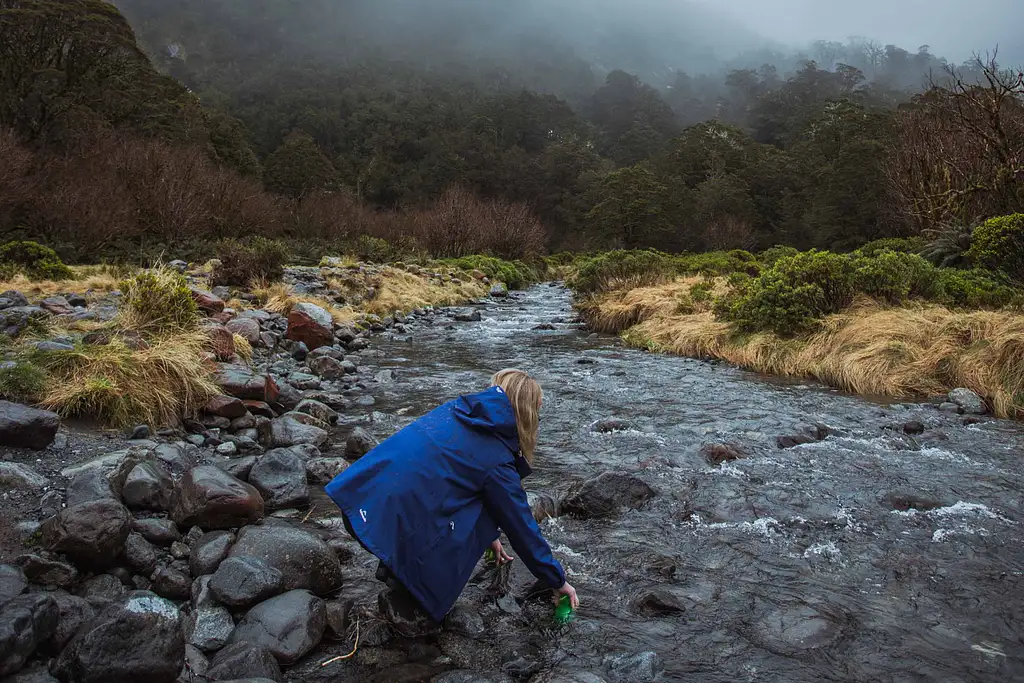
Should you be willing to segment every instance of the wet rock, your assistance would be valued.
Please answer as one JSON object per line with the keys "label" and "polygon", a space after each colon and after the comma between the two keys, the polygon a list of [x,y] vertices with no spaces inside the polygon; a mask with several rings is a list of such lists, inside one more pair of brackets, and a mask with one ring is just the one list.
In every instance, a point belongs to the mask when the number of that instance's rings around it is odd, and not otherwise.
{"label": "wet rock", "polygon": [[235,627],[234,621],[229,611],[223,606],[210,605],[201,607],[193,611],[188,617],[185,629],[187,642],[204,652],[213,652],[219,650],[228,642]]}
{"label": "wet rock", "polygon": [[284,680],[278,663],[274,656],[267,648],[244,642],[239,642],[225,646],[215,655],[208,671],[208,676],[211,680],[218,681],[253,679],[266,679],[279,683]]}
{"label": "wet rock", "polygon": [[903,432],[908,435],[917,435],[922,434],[925,430],[924,424],[919,421],[913,420],[905,423],[902,428]]}
{"label": "wet rock", "polygon": [[206,465],[191,469],[181,480],[175,492],[171,515],[179,526],[187,528],[195,525],[207,529],[223,529],[241,526],[261,519],[264,511],[264,502],[258,491],[252,486],[229,475],[217,467]]}
{"label": "wet rock", "polygon": [[338,413],[326,405],[315,400],[309,399],[304,399],[295,407],[295,412],[307,414],[329,425],[337,424],[339,417]]}
{"label": "wet rock", "polygon": [[78,570],[73,566],[67,563],[47,558],[36,554],[31,553],[20,556],[17,560],[18,564],[24,572],[26,577],[32,582],[40,586],[62,588],[67,588],[74,584],[78,577]]}
{"label": "wet rock", "polygon": [[276,414],[271,406],[265,402],[261,401],[255,401],[247,400],[243,402],[251,414],[255,416],[257,428],[264,422],[274,418]]}
{"label": "wet rock", "polygon": [[540,674],[534,677],[529,679],[528,683],[609,683],[608,679],[592,672],[580,671],[568,671],[560,668],[553,671]]}
{"label": "wet rock", "polygon": [[966,388],[958,388],[948,393],[948,398],[949,402],[954,403],[962,409],[964,413],[974,415],[985,415],[988,411],[984,399],[976,393]]}
{"label": "wet rock", "polygon": [[894,491],[886,494],[883,498],[883,506],[899,511],[917,510],[922,512],[936,509],[944,506],[944,503],[931,497],[912,492],[898,491]]}
{"label": "wet rock", "polygon": [[314,458],[309,460],[305,463],[306,479],[313,483],[322,485],[330,482],[348,467],[349,461],[342,458]]}
{"label": "wet rock", "polygon": [[247,481],[252,468],[255,464],[257,459],[254,455],[242,457],[219,459],[214,462],[214,465],[236,478],[243,481]]}
{"label": "wet rock", "polygon": [[485,635],[486,629],[482,616],[475,610],[467,606],[456,604],[445,618],[443,624],[443,629],[471,638],[479,638]]}
{"label": "wet rock", "polygon": [[304,343],[311,351],[320,347],[333,345],[334,340],[333,321],[330,314],[325,309],[310,303],[301,302],[294,305],[288,315],[286,338]]}
{"label": "wet rock", "polygon": [[185,446],[177,444],[167,443],[157,445],[153,452],[160,464],[165,470],[174,475],[181,475],[193,468],[194,464],[189,458],[185,451]]}
{"label": "wet rock", "polygon": [[186,643],[185,652],[185,661],[183,671],[176,683],[196,683],[195,678],[202,677],[200,680],[208,680],[206,676],[209,669],[209,661],[203,651],[196,647],[190,643]]}
{"label": "wet rock", "polygon": [[324,601],[305,590],[293,590],[261,603],[249,611],[237,625],[231,639],[231,643],[246,643],[267,649],[282,664],[292,664],[308,653],[319,644],[326,627],[326,607]]}
{"label": "wet rock", "polygon": [[7,489],[40,489],[49,485],[49,480],[28,466],[20,463],[10,462],[0,462],[0,487]]}
{"label": "wet rock", "polygon": [[43,541],[49,549],[66,554],[77,566],[93,570],[103,570],[113,566],[124,550],[124,545],[130,531],[131,515],[117,500],[103,499],[67,507],[43,526]]}
{"label": "wet rock", "polygon": [[716,443],[712,444],[706,444],[700,448],[700,452],[710,466],[717,466],[723,463],[740,459],[747,457],[745,453],[736,445],[725,443]]}
{"label": "wet rock", "polygon": [[269,566],[258,558],[243,556],[226,558],[220,565],[210,580],[209,587],[214,596],[223,604],[232,608],[247,608],[280,593],[284,582],[284,577],[278,569]]}
{"label": "wet rock", "polygon": [[5,446],[38,450],[44,449],[52,443],[61,424],[60,417],[55,413],[15,403],[0,400],[0,443]]}
{"label": "wet rock", "polygon": [[52,594],[59,610],[59,619],[57,627],[51,636],[41,649],[56,656],[78,632],[82,627],[93,619],[96,613],[95,608],[84,598],[61,592]]}
{"label": "wet rock", "polygon": [[540,323],[532,328],[533,330],[542,331],[553,331],[557,329],[555,325],[551,323]]}
{"label": "wet rock", "polygon": [[638,598],[634,604],[635,610],[643,616],[652,617],[684,613],[685,609],[684,601],[677,591],[659,587],[646,592]]}
{"label": "wet rock", "polygon": [[146,540],[159,546],[168,546],[172,543],[181,539],[181,535],[173,521],[168,519],[163,519],[151,518],[149,519],[137,519],[132,522],[132,530],[137,532],[143,536]]}
{"label": "wet rock", "polygon": [[590,425],[590,431],[600,433],[612,433],[620,431],[624,431],[632,429],[632,424],[625,420],[617,418],[605,418],[595,422]]}
{"label": "wet rock", "polygon": [[215,452],[219,455],[229,457],[236,455],[238,452],[238,447],[232,442],[226,442],[219,445],[215,448]]}
{"label": "wet rock", "polygon": [[558,501],[551,496],[544,493],[528,492],[527,499],[532,511],[534,519],[539,523],[549,518],[556,518],[560,515],[560,511]]}
{"label": "wet rock", "polygon": [[240,418],[246,415],[248,411],[240,399],[233,396],[220,394],[214,396],[209,400],[204,408],[204,412],[212,415],[230,419]]}
{"label": "wet rock", "polygon": [[79,587],[77,592],[79,596],[87,600],[94,605],[104,605],[122,598],[126,592],[125,587],[118,578],[110,574],[99,574],[83,581]]}
{"label": "wet rock", "polygon": [[305,361],[309,355],[309,348],[302,342],[293,342],[291,349],[291,357],[295,360],[301,362]]}
{"label": "wet rock", "polygon": [[0,605],[7,600],[22,594],[28,588],[28,580],[22,568],[16,566],[5,564],[0,564]]}
{"label": "wet rock", "polygon": [[655,496],[656,492],[642,480],[632,475],[614,472],[605,472],[581,484],[562,501],[561,508],[563,512],[585,519],[609,516],[614,514],[622,508],[636,509]]}
{"label": "wet rock", "polygon": [[378,371],[374,378],[378,384],[389,384],[395,382],[395,374],[393,370],[389,369]]}
{"label": "wet rock", "polygon": [[962,408],[958,404],[950,402],[944,402],[939,405],[938,409],[943,412],[947,412],[956,414],[960,414],[962,412]]}
{"label": "wet rock", "polygon": [[230,551],[230,557],[253,557],[261,559],[268,565],[280,571],[284,577],[283,590],[307,589],[318,595],[329,595],[342,586],[342,572],[341,565],[336,555],[322,539],[304,530],[282,526],[250,526],[241,530],[237,541]]}
{"label": "wet rock", "polygon": [[378,594],[378,608],[382,617],[386,620],[399,635],[408,638],[424,637],[438,633],[441,627],[421,608],[406,590],[386,588]]}
{"label": "wet rock", "polygon": [[209,315],[216,315],[223,312],[225,307],[225,301],[211,292],[196,288],[191,289],[192,296],[200,310]]}
{"label": "wet rock", "polygon": [[640,653],[623,653],[606,655],[603,664],[612,683],[650,683],[657,680],[664,668],[664,664],[657,653],[648,651]]}
{"label": "wet rock", "polygon": [[153,462],[145,462],[135,466],[129,473],[122,489],[122,498],[129,508],[136,510],[143,509],[161,511],[165,511],[170,509],[174,483],[168,474]]}
{"label": "wet rock", "polygon": [[225,324],[225,328],[233,334],[236,334],[244,339],[252,346],[257,346],[260,342],[260,336],[261,330],[258,322],[250,318],[236,318],[229,321]]}
{"label": "wet rock", "polygon": [[0,676],[6,676],[18,672],[38,646],[53,635],[58,626],[60,615],[56,601],[49,595],[38,593],[17,595],[0,605]]}
{"label": "wet rock", "polygon": [[142,440],[149,439],[153,433],[151,429],[148,425],[142,424],[134,427],[127,437],[131,440]]}
{"label": "wet rock", "polygon": [[754,625],[752,631],[752,639],[756,644],[773,653],[784,656],[795,656],[810,650],[818,649],[829,645],[840,637],[842,633],[841,617],[837,619],[809,606],[797,605],[789,608],[772,609],[762,616]]}
{"label": "wet rock", "polygon": [[497,298],[506,298],[509,296],[509,292],[507,286],[503,283],[498,282],[498,283],[493,284],[489,292],[489,296]]}
{"label": "wet rock", "polygon": [[343,361],[338,360],[329,356],[320,356],[307,361],[308,366],[311,372],[322,379],[329,380],[338,380],[344,377],[348,372]]}
{"label": "wet rock", "polygon": [[125,544],[124,557],[128,566],[138,573],[148,576],[154,571],[158,560],[156,550],[142,535],[134,532],[129,534]]}
{"label": "wet rock", "polygon": [[475,311],[459,313],[454,316],[454,319],[459,322],[478,322],[482,320],[482,317],[480,311],[474,310]]}
{"label": "wet rock", "polygon": [[157,569],[150,578],[152,585],[152,591],[161,597],[177,601],[188,599],[191,591],[191,579],[183,573],[171,567],[163,567]]}
{"label": "wet rock", "polygon": [[305,462],[300,458],[287,450],[279,449],[270,452],[258,459],[250,471],[248,480],[261,494],[268,509],[276,509],[308,505],[309,500],[309,491],[307,483]]}
{"label": "wet rock", "polygon": [[290,416],[284,416],[271,421],[268,426],[268,445],[274,448],[288,447],[300,444],[309,444],[320,446],[326,443],[329,438],[328,432],[318,427],[304,424],[294,417]]}
{"label": "wet rock", "polygon": [[221,363],[216,366],[214,374],[214,379],[218,385],[227,394],[243,400],[263,401],[269,403],[277,401],[279,390],[276,383],[269,375],[257,374],[248,366],[236,364]]}
{"label": "wet rock", "polygon": [[827,438],[830,433],[829,428],[825,425],[819,423],[817,424],[803,426],[798,433],[776,437],[776,444],[779,449],[786,449],[801,445],[812,443],[819,442]]}
{"label": "wet rock", "polygon": [[[175,542],[170,545],[170,553],[173,558],[177,560],[184,559],[190,556],[191,550],[190,542],[194,547],[195,543],[190,538],[186,537],[185,542]],[[202,534],[202,530],[197,527],[193,527],[189,533],[190,537],[193,531],[198,531],[201,538]],[[195,542],[199,542],[197,538]]]}
{"label": "wet rock", "polygon": [[346,440],[345,454],[345,458],[353,462],[359,459],[376,447],[379,443],[374,437],[361,427],[355,427]]}
{"label": "wet rock", "polygon": [[53,667],[54,674],[66,683],[174,683],[182,669],[185,649],[182,618],[177,608],[170,602],[147,592],[135,592],[106,609],[76,635],[58,657]]}
{"label": "wet rock", "polygon": [[192,575],[198,577],[214,573],[227,556],[236,537],[229,531],[220,530],[206,533],[194,544],[189,555],[189,565]]}
{"label": "wet rock", "polygon": [[353,600],[334,600],[325,602],[327,625],[325,636],[338,641],[347,639],[350,622],[350,616],[353,606]]}

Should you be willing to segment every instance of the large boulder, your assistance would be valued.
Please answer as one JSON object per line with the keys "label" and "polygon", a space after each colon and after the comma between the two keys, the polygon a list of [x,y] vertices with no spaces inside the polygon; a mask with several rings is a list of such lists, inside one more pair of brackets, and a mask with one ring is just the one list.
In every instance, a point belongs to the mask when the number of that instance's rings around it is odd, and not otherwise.
{"label": "large boulder", "polygon": [[33,593],[14,597],[0,605],[0,678],[18,672],[37,647],[53,635],[58,626],[60,615],[56,601],[51,596],[41,593]]}
{"label": "large boulder", "polygon": [[985,415],[988,411],[984,399],[976,393],[966,388],[958,388],[948,393],[948,400],[952,403],[960,407],[964,413],[974,415]]}
{"label": "large boulder", "polygon": [[10,462],[0,462],[0,486],[11,489],[42,489],[49,485],[49,480],[28,466],[20,463]]}
{"label": "large boulder", "polygon": [[353,462],[359,459],[378,445],[378,441],[364,429],[360,427],[355,427],[347,438],[345,450],[345,458]]}
{"label": "large boulder", "polygon": [[247,608],[280,593],[284,583],[284,578],[280,570],[270,566],[258,558],[242,556],[228,558],[222,562],[210,580],[209,585],[212,594],[223,604],[232,608]]}
{"label": "large boulder", "polygon": [[310,303],[301,302],[294,305],[288,315],[288,325],[286,335],[288,339],[305,343],[309,351],[320,347],[333,345],[334,341],[333,320],[330,314],[325,309]]}
{"label": "large boulder", "polygon": [[129,473],[122,488],[122,498],[129,508],[161,511],[165,511],[170,508],[174,486],[173,481],[169,475],[153,461],[148,461],[136,465]]}
{"label": "large boulder", "polygon": [[305,424],[291,415],[286,415],[269,422],[267,427],[269,446],[273,448],[285,448],[302,444],[309,444],[319,447],[328,442],[329,436],[327,431],[317,426]]}
{"label": "large boulder", "polygon": [[218,363],[214,372],[214,379],[224,392],[229,395],[244,400],[261,401],[269,403],[274,403],[278,399],[279,390],[276,383],[269,375],[257,374],[247,366],[238,364]]}
{"label": "large boulder", "polygon": [[255,645],[245,642],[239,642],[225,646],[213,658],[207,675],[211,680],[220,681],[251,679],[266,679],[280,683],[283,679],[279,664],[272,653],[264,647]]}
{"label": "large boulder", "polygon": [[240,531],[236,542],[230,552],[230,557],[256,557],[280,571],[284,577],[283,590],[307,589],[318,595],[329,595],[342,586],[342,568],[337,556],[322,539],[304,530],[283,526],[249,526]]}
{"label": "large boulder", "polygon": [[174,604],[149,592],[140,591],[132,593],[108,607],[77,633],[53,664],[53,673],[65,683],[174,683],[181,672],[185,656],[185,642],[182,616]]}
{"label": "large boulder", "polygon": [[623,508],[636,509],[657,494],[647,483],[632,475],[615,472],[604,472],[580,485],[562,501],[561,511],[584,519],[611,516]]}
{"label": "large boulder", "polygon": [[60,417],[55,413],[5,401],[0,401],[0,443],[5,446],[43,450],[52,443],[60,426]]}
{"label": "large boulder", "polygon": [[224,529],[241,526],[259,520],[264,514],[264,502],[258,491],[252,486],[233,477],[215,466],[205,465],[194,468],[184,475],[176,489],[172,509],[172,515],[176,523],[182,527],[200,526],[205,529]]}
{"label": "large boulder", "polygon": [[276,449],[259,458],[250,471],[248,480],[261,494],[268,509],[275,509],[308,505],[309,499],[305,462],[289,450]]}
{"label": "large boulder", "polygon": [[61,592],[57,592],[52,595],[57,604],[59,612],[59,620],[57,628],[41,649],[44,653],[56,656],[68,643],[81,628],[95,617],[96,611],[90,602],[84,598]]}
{"label": "large boulder", "polygon": [[101,499],[65,508],[43,526],[43,540],[49,549],[66,554],[71,561],[83,568],[100,572],[114,566],[122,553],[131,528],[131,515],[120,502],[110,499]]}
{"label": "large boulder", "polygon": [[246,643],[265,648],[282,664],[292,664],[308,653],[319,644],[326,627],[326,607],[324,601],[305,590],[293,590],[261,603],[249,611],[237,625],[231,639],[231,643]]}

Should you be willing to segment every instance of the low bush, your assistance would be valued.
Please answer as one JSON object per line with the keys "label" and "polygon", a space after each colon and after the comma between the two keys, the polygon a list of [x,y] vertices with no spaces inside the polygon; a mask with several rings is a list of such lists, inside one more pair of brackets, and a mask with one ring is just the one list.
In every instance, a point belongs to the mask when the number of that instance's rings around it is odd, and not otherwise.
{"label": "low bush", "polygon": [[0,361],[0,399],[25,403],[32,403],[42,396],[47,384],[47,376],[45,371],[33,363],[23,360]]}
{"label": "low bush", "polygon": [[214,270],[212,277],[215,285],[246,286],[258,281],[275,281],[281,278],[289,255],[286,247],[282,242],[261,237],[242,240],[229,239],[219,243],[216,252],[220,265]]}
{"label": "low bush", "polygon": [[975,228],[972,235],[971,246],[966,256],[975,266],[1001,272],[1019,282],[1024,282],[1024,214],[1019,213],[990,219]]}
{"label": "low bush", "polygon": [[120,322],[124,328],[143,332],[156,333],[171,330],[192,330],[199,321],[198,308],[183,274],[161,265],[149,270],[139,272],[121,283],[122,300],[119,312]]}
{"label": "low bush", "polygon": [[540,274],[531,266],[521,261],[507,261],[494,257],[475,255],[452,259],[446,259],[439,262],[446,265],[468,271],[478,270],[484,273],[488,278],[505,283],[511,289],[522,289],[540,280]]}
{"label": "low bush", "polygon": [[799,250],[790,246],[777,245],[761,252],[757,255],[757,259],[764,267],[771,267],[779,260],[784,257],[793,256],[799,253]]}
{"label": "low bush", "polygon": [[734,272],[742,272],[752,275],[757,275],[761,269],[760,265],[751,253],[740,250],[734,250],[727,252],[720,251],[695,254],[684,254],[676,258],[678,272],[682,274],[709,274],[726,276]]}
{"label": "low bush", "polygon": [[8,279],[18,273],[22,273],[31,279],[40,280],[67,280],[74,279],[74,272],[63,263],[54,250],[32,241],[13,241],[0,245],[0,271],[4,279]]}
{"label": "low bush", "polygon": [[866,294],[880,300],[895,304],[910,298],[933,300],[937,298],[940,292],[937,269],[923,257],[913,253],[882,250],[871,256],[855,256],[853,260],[854,274],[854,286],[857,292]]}
{"label": "low bush", "polygon": [[618,288],[630,288],[650,286],[670,281],[677,276],[679,269],[676,257],[652,250],[619,250],[601,254],[582,261],[569,282],[569,286],[580,294],[591,294]]}
{"label": "low bush", "polygon": [[966,309],[1001,308],[1009,305],[1020,299],[1022,295],[1020,291],[1007,285],[996,274],[980,269],[965,270],[949,269],[936,269],[936,282],[938,291],[937,300],[948,307]]}
{"label": "low bush", "polygon": [[915,254],[919,253],[925,246],[925,242],[920,237],[912,237],[910,238],[884,238],[873,241],[863,245],[854,252],[855,255],[869,257],[876,256],[885,251],[902,253]]}

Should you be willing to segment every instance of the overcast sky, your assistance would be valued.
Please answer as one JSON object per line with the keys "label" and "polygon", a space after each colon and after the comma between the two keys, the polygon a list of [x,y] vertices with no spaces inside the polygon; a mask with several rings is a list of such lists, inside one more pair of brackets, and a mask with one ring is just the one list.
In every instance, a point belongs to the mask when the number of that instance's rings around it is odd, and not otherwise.
{"label": "overcast sky", "polygon": [[699,0],[705,3],[731,13],[751,28],[770,38],[791,44],[804,45],[812,37],[843,41],[853,34],[876,39],[884,44],[892,43],[912,51],[922,45],[930,45],[932,52],[958,62],[970,57],[973,50],[985,51],[999,43],[1001,56],[1016,62],[1024,61],[1024,0]]}

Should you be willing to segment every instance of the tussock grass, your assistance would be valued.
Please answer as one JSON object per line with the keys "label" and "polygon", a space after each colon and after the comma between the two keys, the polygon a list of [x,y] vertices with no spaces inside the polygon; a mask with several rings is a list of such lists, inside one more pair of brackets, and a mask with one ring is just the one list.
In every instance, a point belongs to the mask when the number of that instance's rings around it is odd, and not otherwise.
{"label": "tussock grass", "polygon": [[[700,277],[685,277],[666,284],[617,291],[611,294],[592,295],[580,301],[576,306],[592,329],[604,333],[618,333],[646,320],[656,317],[666,317],[681,313],[693,313],[709,309],[711,304],[694,302],[691,296],[691,291],[695,285],[702,285],[707,281]],[[720,294],[726,285],[724,277],[710,280],[713,294]]]}
{"label": "tussock grass", "polygon": [[232,334],[236,354],[247,364],[251,362],[253,357],[254,351],[252,346],[246,338],[238,334]]}
{"label": "tussock grass", "polygon": [[458,305],[472,299],[486,295],[489,287],[474,279],[468,282],[449,282],[442,284],[437,284],[426,279],[395,268],[387,267],[384,271],[375,297],[362,306],[367,313],[382,315],[388,315],[398,311],[406,313],[418,307]]}
{"label": "tussock grass", "polygon": [[587,301],[580,309],[588,323],[609,331],[624,331],[613,324],[639,321],[625,330],[624,339],[633,346],[684,356],[721,359],[741,367],[768,374],[813,378],[835,387],[860,394],[904,397],[936,395],[958,387],[967,387],[985,398],[997,416],[1024,418],[1024,315],[1006,311],[953,311],[938,305],[891,308],[863,298],[841,313],[826,317],[814,333],[794,339],[784,339],[770,333],[739,335],[729,323],[716,320],[712,312],[678,313],[669,304],[679,294],[679,282],[659,287],[612,293]]}
{"label": "tussock grass", "polygon": [[24,294],[28,297],[38,297],[43,298],[73,292],[103,294],[118,290],[120,282],[120,274],[117,268],[91,267],[72,267],[77,279],[49,280],[31,280],[22,274],[18,274],[8,279],[0,279],[0,291],[16,290]]}
{"label": "tussock grass", "polygon": [[277,283],[261,283],[253,289],[253,293],[264,303],[263,308],[267,311],[287,316],[293,306],[299,303],[309,303],[322,307],[330,313],[335,323],[341,323],[350,322],[357,318],[357,312],[349,306],[339,306],[324,298],[298,293],[288,285],[279,282]]}
{"label": "tussock grass", "polygon": [[192,330],[148,339],[148,347],[131,349],[122,338],[115,337],[107,345],[81,345],[73,350],[34,354],[32,360],[47,372],[50,380],[39,404],[66,417],[87,416],[120,427],[141,423],[156,425],[176,424],[182,416],[197,413],[218,390],[203,360],[207,339],[204,331]]}

